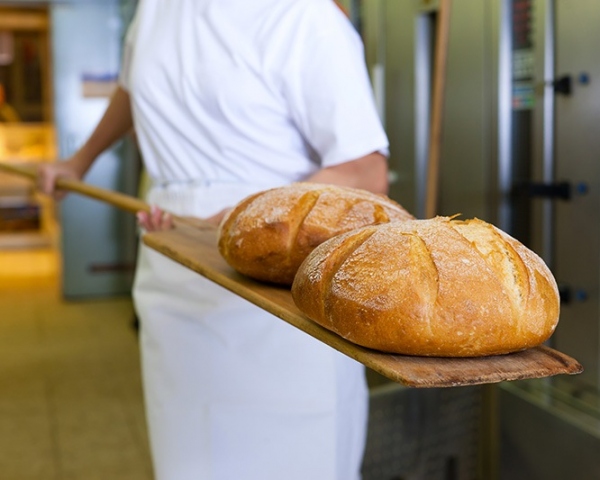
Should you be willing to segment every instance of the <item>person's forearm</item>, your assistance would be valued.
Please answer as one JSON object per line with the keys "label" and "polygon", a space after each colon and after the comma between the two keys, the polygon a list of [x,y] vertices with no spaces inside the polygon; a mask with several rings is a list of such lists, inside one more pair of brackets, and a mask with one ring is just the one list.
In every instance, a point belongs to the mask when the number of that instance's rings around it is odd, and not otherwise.
{"label": "person's forearm", "polygon": [[[387,159],[381,154],[375,152],[358,159],[322,169],[303,180],[307,182],[344,186],[362,189],[381,194],[387,194],[388,190],[387,165]],[[161,230],[173,228],[172,216],[166,215],[159,209],[155,209],[151,212],[139,212],[138,221],[143,228],[149,231]],[[203,219],[217,226],[230,209],[226,208],[211,217]]]}
{"label": "person's forearm", "polygon": [[114,143],[130,131],[133,125],[129,94],[118,86],[103,116],[89,138],[77,153],[78,162],[77,167],[81,176],[86,172],[97,157]]}
{"label": "person's forearm", "polygon": [[335,166],[322,169],[304,180],[308,182],[331,184],[363,189],[378,193],[387,194],[388,190],[388,171],[386,158],[380,153],[375,152],[355,160],[340,164]]}

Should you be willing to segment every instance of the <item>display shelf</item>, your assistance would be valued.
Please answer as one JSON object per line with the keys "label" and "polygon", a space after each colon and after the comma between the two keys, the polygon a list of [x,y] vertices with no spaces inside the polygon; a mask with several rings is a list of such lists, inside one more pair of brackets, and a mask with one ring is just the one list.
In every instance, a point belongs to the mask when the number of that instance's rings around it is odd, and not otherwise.
{"label": "display shelf", "polygon": [[[56,222],[52,200],[37,193],[34,183],[30,180],[0,171],[0,211],[0,237],[0,249],[26,249],[48,247],[52,246]],[[56,161],[56,138],[54,125],[46,123],[15,123],[15,124],[0,124],[0,162],[24,166],[33,166],[37,164]],[[33,210],[37,210],[37,218],[34,218]],[[22,214],[23,218],[18,217]]]}

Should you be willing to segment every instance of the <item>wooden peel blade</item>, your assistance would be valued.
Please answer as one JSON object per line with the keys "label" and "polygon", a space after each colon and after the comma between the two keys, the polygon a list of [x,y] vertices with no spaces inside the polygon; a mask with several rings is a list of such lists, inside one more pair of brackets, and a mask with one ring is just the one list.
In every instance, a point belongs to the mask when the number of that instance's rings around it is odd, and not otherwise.
{"label": "wooden peel blade", "polygon": [[[142,240],[146,245],[229,290],[315,338],[395,382],[411,387],[449,387],[495,383],[507,381],[545,377],[562,374],[577,374],[584,370],[582,366],[574,359],[558,351],[542,346],[507,355],[472,358],[444,358],[420,357],[388,354],[358,346],[313,322],[300,312],[294,303],[289,289],[256,282],[235,272],[223,259],[217,250],[217,228],[199,219],[176,218],[176,228],[166,231],[146,233]],[[149,211],[150,206],[141,200],[129,196],[95,187],[76,180],[59,179],[56,184],[60,188],[94,198],[130,212]],[[0,163],[0,169],[36,180],[35,168]]]}
{"label": "wooden peel blade", "polygon": [[254,281],[234,271],[224,260],[218,252],[216,231],[207,229],[201,231],[185,225],[173,230],[149,233],[143,237],[143,242],[148,246],[211,280],[335,349],[356,360],[387,378],[409,387],[447,387],[494,383],[513,380],[546,377],[559,374],[576,374],[584,370],[578,362],[566,355],[547,347],[543,346],[512,354],[474,358],[455,358],[421,357],[387,354],[358,346],[316,324],[301,313],[294,303],[289,289]]}

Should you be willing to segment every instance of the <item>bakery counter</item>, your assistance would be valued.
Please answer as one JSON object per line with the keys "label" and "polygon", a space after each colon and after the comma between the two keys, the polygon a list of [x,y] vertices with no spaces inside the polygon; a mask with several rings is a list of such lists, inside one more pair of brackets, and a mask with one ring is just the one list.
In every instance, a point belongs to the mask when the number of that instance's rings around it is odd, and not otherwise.
{"label": "bakery counter", "polygon": [[[13,248],[34,248],[52,245],[56,230],[56,224],[52,200],[37,193],[31,181],[8,173],[0,172],[0,249]],[[56,137],[54,125],[46,123],[11,123],[9,124],[0,124],[0,162],[27,165],[56,161]]]}

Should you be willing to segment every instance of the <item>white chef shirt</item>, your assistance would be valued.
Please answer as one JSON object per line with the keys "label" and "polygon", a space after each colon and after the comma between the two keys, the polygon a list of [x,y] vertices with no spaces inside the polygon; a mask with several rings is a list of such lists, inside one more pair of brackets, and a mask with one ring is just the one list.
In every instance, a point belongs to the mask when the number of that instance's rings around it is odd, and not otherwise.
{"label": "white chef shirt", "polygon": [[375,109],[360,38],[347,18],[331,0],[142,0],[127,38],[121,84],[130,94],[138,139],[149,175],[155,183],[190,182],[244,182],[250,180],[267,185],[278,185],[304,179],[320,167],[328,167],[378,151],[387,154],[388,141]]}
{"label": "white chef shirt", "polygon": [[[387,147],[387,140],[375,110],[359,37],[332,0],[142,0],[128,36],[121,82],[130,93],[137,136],[147,169],[155,184],[148,194],[148,201],[178,215],[208,216],[258,190],[303,179],[322,166],[332,166]],[[364,446],[368,395],[363,366],[189,270],[142,245],[133,294],[142,325],[140,338],[146,407],[155,475],[158,480],[298,479],[357,480]]]}

